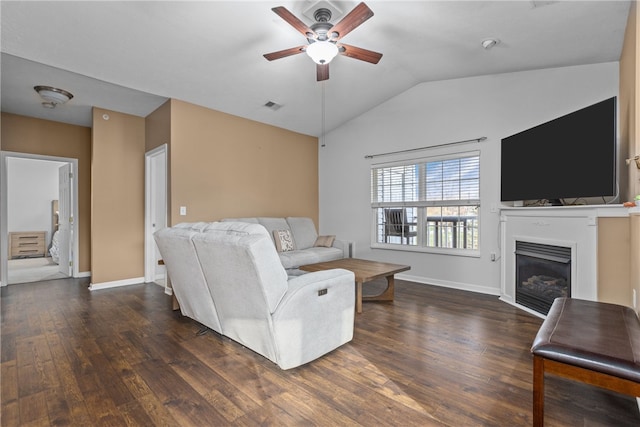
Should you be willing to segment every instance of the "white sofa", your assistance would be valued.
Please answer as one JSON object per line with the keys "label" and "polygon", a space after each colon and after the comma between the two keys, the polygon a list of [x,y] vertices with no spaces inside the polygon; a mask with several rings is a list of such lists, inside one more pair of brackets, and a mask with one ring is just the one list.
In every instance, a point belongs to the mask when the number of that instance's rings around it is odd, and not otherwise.
{"label": "white sofa", "polygon": [[288,270],[296,269],[303,265],[329,261],[350,257],[348,242],[334,238],[330,247],[315,245],[319,237],[312,219],[307,217],[251,217],[247,218],[228,218],[221,220],[224,222],[228,221],[261,224],[267,231],[277,249],[274,231],[290,231],[293,243],[293,250],[278,251],[278,255],[283,266]]}
{"label": "white sofa", "polygon": [[353,337],[355,303],[354,276],[350,271],[339,269],[310,273],[295,277],[289,277],[280,261],[272,240],[264,227],[246,222],[216,222],[206,223],[182,224],[156,232],[154,236],[158,245],[182,313],[249,348],[274,362],[282,369],[290,369],[309,362],[350,341]]}

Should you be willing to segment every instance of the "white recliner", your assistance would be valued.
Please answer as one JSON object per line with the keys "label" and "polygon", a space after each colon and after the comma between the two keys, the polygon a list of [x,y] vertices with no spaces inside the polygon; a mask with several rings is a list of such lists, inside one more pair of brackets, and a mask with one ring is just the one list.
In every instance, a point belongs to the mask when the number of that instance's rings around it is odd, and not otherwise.
{"label": "white recliner", "polygon": [[[182,266],[185,256],[177,253],[183,251],[166,249],[177,237],[184,238],[184,228],[194,231],[192,227],[178,226],[158,231],[155,236],[177,296],[179,287],[185,287],[182,297],[187,300],[209,298],[219,321],[221,333],[271,360],[283,369],[290,369],[311,361],[352,340],[353,336],[355,304],[354,274],[348,270],[338,269],[311,273],[289,278],[281,263],[270,236],[262,225],[238,222],[214,222],[189,235],[201,271],[208,289],[208,296],[198,287],[197,291],[180,281],[176,282],[171,274],[184,268],[193,269],[193,264]],[[203,323],[198,317],[193,317],[184,311],[185,315]],[[192,309],[191,314],[200,315]],[[182,310],[182,301],[178,300]]]}

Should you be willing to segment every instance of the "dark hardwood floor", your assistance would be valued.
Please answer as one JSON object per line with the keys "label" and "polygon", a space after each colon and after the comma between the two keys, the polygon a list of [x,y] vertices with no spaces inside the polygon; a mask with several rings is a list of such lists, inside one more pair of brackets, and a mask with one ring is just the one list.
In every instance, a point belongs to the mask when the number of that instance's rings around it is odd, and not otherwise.
{"label": "dark hardwood floor", "polygon": [[[211,331],[201,332],[201,325],[171,310],[171,300],[158,285],[146,284],[89,292],[87,279],[64,279],[3,287],[1,291],[1,419],[3,426],[73,425],[78,426],[164,425],[169,426],[262,426],[315,425],[338,426],[528,426],[532,424],[532,360],[529,349],[542,320],[500,301],[496,297],[418,284],[397,280],[394,303],[364,303],[363,313],[356,316],[354,341],[307,365],[287,371],[238,344]],[[546,426],[640,426],[640,417],[635,399],[549,376],[546,385]]]}

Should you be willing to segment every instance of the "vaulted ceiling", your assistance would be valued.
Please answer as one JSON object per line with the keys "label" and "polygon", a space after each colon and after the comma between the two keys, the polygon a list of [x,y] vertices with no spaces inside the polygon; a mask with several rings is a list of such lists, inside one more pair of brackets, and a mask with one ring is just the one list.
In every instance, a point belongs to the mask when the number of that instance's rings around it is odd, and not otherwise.
{"label": "vaulted ceiling", "polygon": [[[330,79],[324,83],[316,82],[315,64],[305,53],[267,62],[263,54],[307,43],[303,36],[270,9],[282,5],[309,26],[313,23],[313,11],[322,6],[335,10],[330,22],[334,24],[357,5],[358,1],[313,1],[107,1],[103,2],[83,1],[0,1],[1,25],[1,111],[87,126],[91,125],[91,106],[95,106],[145,117],[170,97],[309,135],[322,134],[322,99],[324,90],[326,132],[422,82],[535,69],[619,61],[630,1],[366,1],[375,14],[340,41],[384,54],[378,65],[339,55],[330,63]],[[72,100],[51,110],[43,108],[33,86],[48,85],[64,89],[75,95]],[[489,37],[500,40],[492,49],[484,49],[481,42]],[[266,108],[268,102],[276,103],[280,108]]]}

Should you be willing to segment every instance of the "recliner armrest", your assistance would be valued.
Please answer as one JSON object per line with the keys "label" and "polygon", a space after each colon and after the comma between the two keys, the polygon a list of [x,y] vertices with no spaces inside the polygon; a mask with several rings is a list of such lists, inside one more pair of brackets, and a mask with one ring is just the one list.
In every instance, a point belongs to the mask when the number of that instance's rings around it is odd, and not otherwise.
{"label": "recliner armrest", "polygon": [[288,369],[311,361],[352,340],[354,331],[355,299],[354,285],[355,279],[353,272],[341,268],[309,273],[288,280],[288,289],[272,314],[275,346],[278,357],[278,365],[283,369]]}
{"label": "recliner armrest", "polygon": [[347,285],[339,285],[342,286],[348,286],[352,292],[355,281],[355,277],[354,273],[348,270],[336,268],[337,269],[324,270],[322,271],[306,273],[299,276],[291,276],[288,281],[288,289],[283,299],[280,304],[287,298],[287,294],[292,294],[298,289],[310,285],[324,282],[329,283],[347,283]]}

